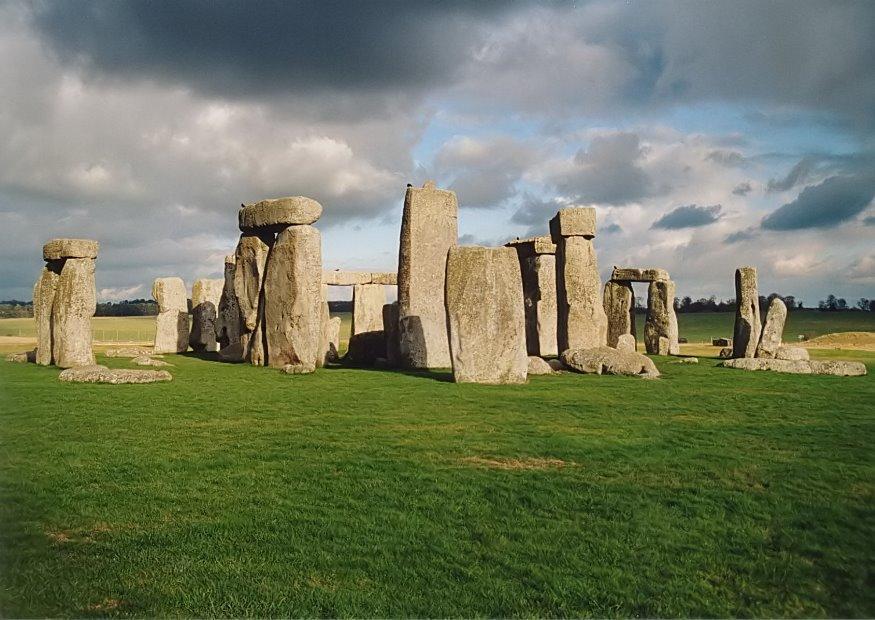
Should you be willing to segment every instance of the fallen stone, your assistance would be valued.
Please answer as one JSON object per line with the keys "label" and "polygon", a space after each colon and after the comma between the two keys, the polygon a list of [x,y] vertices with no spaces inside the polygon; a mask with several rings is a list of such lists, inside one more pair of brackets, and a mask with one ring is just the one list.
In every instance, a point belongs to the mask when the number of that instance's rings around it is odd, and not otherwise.
{"label": "fallen stone", "polygon": [[149,366],[158,367],[171,366],[172,364],[159,359],[155,359],[149,356],[138,356],[131,359],[132,363],[139,366]]}
{"label": "fallen stone", "polygon": [[42,270],[40,277],[34,286],[33,301],[33,309],[36,328],[37,343],[36,348],[36,363],[43,365],[51,365],[53,361],[52,311],[54,303],[58,279],[63,266],[63,261],[49,261]]}
{"label": "fallen stone", "polygon": [[255,365],[264,365],[266,360],[263,333],[263,308],[261,304],[263,283],[267,260],[270,249],[274,242],[273,234],[244,234],[240,237],[235,253],[234,289],[241,317],[240,339],[243,359]]}
{"label": "fallen stone", "polygon": [[540,357],[534,356],[528,356],[527,373],[529,375],[546,375],[553,374],[554,370],[549,363]]}
{"label": "fallen stone", "polygon": [[677,355],[679,352],[677,319],[674,308],[675,284],[672,280],[658,280],[650,283],[648,291],[648,303],[644,334],[645,346],[647,353],[655,355]]}
{"label": "fallen stone", "polygon": [[67,369],[60,373],[59,380],[67,382],[122,384],[134,384],[151,383],[172,380],[172,376],[169,372],[161,370],[110,369],[100,365],[91,365]]}
{"label": "fallen stone", "polygon": [[6,357],[6,361],[10,362],[19,363],[35,363],[37,358],[37,350],[35,349],[30,351],[15,353],[8,354]]}
{"label": "fallen stone", "polygon": [[559,350],[582,348],[590,348],[606,345],[608,320],[603,306],[602,289],[594,247],[591,239],[580,236],[560,237],[557,241],[557,312],[558,316],[557,337]]}
{"label": "fallen stone", "polygon": [[759,343],[756,349],[755,357],[772,358],[776,356],[777,349],[781,346],[784,327],[787,315],[787,308],[783,301],[779,298],[774,298],[770,303],[762,329]]}
{"label": "fallen stone", "polygon": [[562,372],[568,370],[564,363],[563,363],[561,359],[557,358],[552,358],[554,359],[546,360],[551,369],[555,372]]}
{"label": "fallen stone", "polygon": [[145,356],[147,357],[151,356],[153,352],[148,349],[140,347],[122,347],[120,348],[115,348],[107,349],[104,353],[105,356],[111,358],[133,358]]}
{"label": "fallen stone", "polygon": [[51,240],[43,246],[43,259],[46,261],[51,261],[70,258],[83,258],[94,259],[98,256],[99,244],[96,240],[60,238]]}
{"label": "fallen stone", "polygon": [[636,331],[635,324],[634,294],[631,283],[611,281],[605,282],[603,298],[603,305],[607,318],[607,346],[618,348],[618,341],[621,336],[631,335],[634,344]]}
{"label": "fallen stone", "polygon": [[605,346],[586,349],[570,349],[563,352],[560,358],[567,367],[578,372],[589,374],[605,374],[658,377],[660,373],[651,359],[644,355],[636,352],[621,351]]}
{"label": "fallen stone", "polygon": [[191,327],[189,345],[197,353],[218,351],[217,332],[216,325],[218,317],[218,307],[222,296],[224,285],[224,280],[216,279],[198,279],[193,283],[192,294]]}
{"label": "fallen stone", "polygon": [[611,280],[623,282],[650,282],[658,280],[670,280],[669,274],[665,269],[657,268],[647,268],[643,269],[635,268],[625,268],[614,266],[612,271]]}
{"label": "fallen stone", "polygon": [[300,196],[264,200],[250,205],[243,206],[238,213],[238,222],[240,230],[244,232],[256,232],[267,231],[278,232],[289,226],[296,225],[310,225],[317,221],[322,213],[322,206],[316,200]]}
{"label": "fallen stone", "polygon": [[783,346],[779,346],[775,353],[775,359],[790,360],[810,360],[809,350],[801,347]]}
{"label": "fallen stone", "polygon": [[735,319],[733,341],[733,358],[753,358],[760,338],[761,328],[756,267],[739,267],[735,273],[736,303],[737,305]]}
{"label": "fallen stone", "polygon": [[90,258],[69,258],[65,261],[58,279],[52,309],[52,357],[56,365],[62,368],[93,365],[95,361],[92,345],[92,330],[91,321],[96,309],[96,294],[94,274],[96,262]]}
{"label": "fallen stone", "polygon": [[698,358],[694,357],[685,357],[687,358],[682,358],[677,360],[671,363],[680,364],[698,364],[699,362]]}
{"label": "fallen stone", "polygon": [[528,363],[526,350],[525,323],[521,275],[516,251],[508,247],[493,248],[471,246],[451,248],[447,256],[446,277],[446,311],[448,322],[453,375],[456,382],[503,384],[526,383]]}
{"label": "fallen stone", "polygon": [[769,371],[785,373],[802,374],[811,374],[812,370],[809,361],[782,360],[765,358],[735,358],[726,360],[720,364],[722,367],[739,369],[751,371]]}
{"label": "fallen stone", "polygon": [[299,364],[287,364],[282,367],[281,371],[286,374],[309,374],[314,373],[316,369],[315,365]]}
{"label": "fallen stone", "polygon": [[863,376],[867,374],[867,367],[861,362],[829,360],[813,360],[809,362],[813,373],[820,375],[849,376]]}
{"label": "fallen stone", "polygon": [[563,237],[581,236],[590,239],[594,238],[596,233],[596,212],[594,208],[588,207],[572,207],[559,210],[549,223],[550,232],[553,242],[558,244],[558,238]]}
{"label": "fallen stone", "polygon": [[632,334],[623,334],[618,337],[616,346],[614,348],[621,351],[630,352],[636,352],[637,348],[636,337]]}
{"label": "fallen stone", "polygon": [[374,331],[383,330],[383,307],[386,303],[385,286],[376,284],[362,284],[353,286],[352,334]]}

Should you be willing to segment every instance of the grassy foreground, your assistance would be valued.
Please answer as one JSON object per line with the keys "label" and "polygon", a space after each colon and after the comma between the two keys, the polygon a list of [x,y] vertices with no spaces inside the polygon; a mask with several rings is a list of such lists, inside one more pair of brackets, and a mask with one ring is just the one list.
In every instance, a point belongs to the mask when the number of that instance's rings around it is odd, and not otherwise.
{"label": "grassy foreground", "polygon": [[[170,355],[174,382],[142,386],[69,385],[58,382],[56,369],[0,362],[0,616],[178,615],[191,616],[873,616],[875,560],[875,354],[823,352],[867,362],[871,374],[861,378],[806,377],[716,369],[712,359],[693,367],[657,358],[662,380],[572,375],[533,377],[527,386],[454,385],[446,374],[327,369],[310,376],[287,376],[271,370]],[[126,366],[127,360],[109,359],[107,365]]]}

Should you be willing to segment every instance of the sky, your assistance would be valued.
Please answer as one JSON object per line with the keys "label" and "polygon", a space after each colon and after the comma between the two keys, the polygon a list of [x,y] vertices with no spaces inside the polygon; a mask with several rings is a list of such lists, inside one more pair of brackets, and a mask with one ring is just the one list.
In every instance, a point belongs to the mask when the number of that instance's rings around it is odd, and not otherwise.
{"label": "sky", "polygon": [[155,0],[144,2],[78,0],[24,2],[0,0],[0,299],[29,300],[40,269],[42,244],[55,236],[99,239],[97,294],[104,301],[148,297],[155,276],[221,277],[224,255],[234,252],[238,205],[288,195],[306,195],[321,202],[324,268],[395,271],[405,186],[431,179],[458,194],[460,244],[499,245],[516,237],[547,233],[547,222],[560,207],[594,206],[599,220],[595,242],[603,280],[613,265],[666,268],[677,283],[679,296],[732,298],[734,268],[751,264],[759,269],[760,293],[792,294],[812,306],[831,292],[852,301],[875,293],[875,1],[646,1],[387,2]]}

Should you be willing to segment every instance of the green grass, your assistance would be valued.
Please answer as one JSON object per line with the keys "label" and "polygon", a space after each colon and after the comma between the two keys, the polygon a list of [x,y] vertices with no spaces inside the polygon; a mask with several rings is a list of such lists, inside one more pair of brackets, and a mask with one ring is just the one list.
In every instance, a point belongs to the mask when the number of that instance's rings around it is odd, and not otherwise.
{"label": "green grass", "polygon": [[860,378],[779,375],[714,368],[715,359],[691,367],[658,358],[662,380],[572,375],[533,378],[526,386],[454,385],[443,374],[326,369],[309,376],[287,376],[271,370],[170,355],[174,382],[140,387],[60,384],[55,369],[0,362],[0,615],[7,616],[710,616],[874,616],[875,612],[875,415],[875,353],[842,354],[868,363],[871,375]]}

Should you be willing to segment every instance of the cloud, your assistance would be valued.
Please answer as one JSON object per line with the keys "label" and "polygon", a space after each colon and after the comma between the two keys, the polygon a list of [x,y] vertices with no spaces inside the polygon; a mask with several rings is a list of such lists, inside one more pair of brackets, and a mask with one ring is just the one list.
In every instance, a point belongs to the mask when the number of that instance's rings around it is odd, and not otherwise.
{"label": "cloud", "polygon": [[728,167],[738,167],[744,164],[746,160],[742,154],[737,151],[732,151],[723,149],[711,151],[706,157],[706,159]]}
{"label": "cloud", "polygon": [[97,296],[99,301],[113,301],[128,300],[138,298],[143,298],[145,288],[142,284],[124,288],[103,288],[98,291]]}
{"label": "cloud", "polygon": [[871,215],[873,216],[868,216],[863,219],[863,224],[867,226],[875,226],[875,215]]}
{"label": "cloud", "polygon": [[810,275],[818,271],[828,262],[817,257],[817,256],[809,254],[798,254],[792,256],[779,258],[774,261],[772,268],[777,275],[789,277],[796,277]]}
{"label": "cloud", "polygon": [[866,255],[861,256],[851,263],[847,268],[848,278],[852,280],[864,282],[875,282],[875,253],[871,253]]}
{"label": "cloud", "polygon": [[809,156],[802,159],[796,164],[793,167],[783,179],[770,179],[767,185],[767,191],[772,192],[785,191],[809,179],[815,167],[816,162],[815,158]]}
{"label": "cloud", "polygon": [[556,215],[557,211],[562,208],[568,206],[556,199],[548,200],[543,200],[527,194],[523,199],[523,204],[512,214],[510,222],[530,226],[537,226],[541,229],[546,230],[549,220]]}
{"label": "cloud", "polygon": [[806,187],[796,199],[780,207],[762,220],[761,227],[768,230],[781,231],[815,228],[827,228],[834,227],[852,218],[867,207],[875,194],[875,177],[868,175],[838,176],[829,177],[820,184]]}
{"label": "cloud", "polygon": [[741,196],[745,196],[752,191],[752,186],[750,182],[746,181],[736,185],[733,189],[732,192],[733,195]]}
{"label": "cloud", "polygon": [[655,221],[651,227],[655,229],[666,229],[670,230],[677,229],[706,226],[719,220],[721,217],[722,205],[705,206],[688,205],[676,208]]}
{"label": "cloud", "polygon": [[726,244],[732,244],[753,239],[757,237],[759,233],[754,227],[749,227],[749,228],[733,232],[726,236],[724,240]]}

